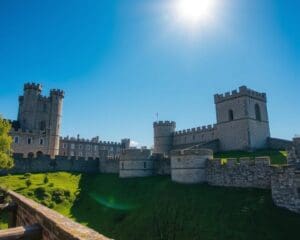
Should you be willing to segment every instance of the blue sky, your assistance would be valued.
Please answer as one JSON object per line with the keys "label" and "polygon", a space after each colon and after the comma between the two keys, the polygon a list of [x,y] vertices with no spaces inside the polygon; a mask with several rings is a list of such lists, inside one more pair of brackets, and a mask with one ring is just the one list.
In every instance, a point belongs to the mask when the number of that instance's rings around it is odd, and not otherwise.
{"label": "blue sky", "polygon": [[0,4],[0,111],[6,118],[17,119],[18,95],[22,94],[23,82],[32,81],[42,83],[44,87],[44,94],[48,94],[49,88],[60,88],[66,91],[63,114],[62,135],[75,136],[78,132],[83,137],[92,137],[98,135],[104,140],[118,140],[127,136],[143,145],[152,145],[152,123],[156,118],[157,111],[161,120],[173,120],[177,122],[177,128],[182,129],[215,123],[215,112],[212,94],[225,92],[244,85],[257,90],[267,92],[271,133],[273,137],[290,138],[300,131],[300,112],[299,101],[300,79],[300,2],[279,0],[217,0],[213,23],[202,24],[193,28],[177,20],[172,7],[178,0],[74,0],[70,1],[62,0],[20,0],[16,1],[2,0]]}

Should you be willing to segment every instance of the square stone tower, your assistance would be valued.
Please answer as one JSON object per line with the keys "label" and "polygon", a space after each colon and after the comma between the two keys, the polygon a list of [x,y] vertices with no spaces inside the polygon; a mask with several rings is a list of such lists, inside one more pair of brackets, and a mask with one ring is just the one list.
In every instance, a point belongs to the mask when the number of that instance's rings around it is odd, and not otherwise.
{"label": "square stone tower", "polygon": [[214,98],[215,100],[217,120],[217,134],[220,141],[220,151],[240,150],[243,149],[245,150],[260,149],[267,147],[267,138],[270,137],[270,133],[267,106],[267,98],[265,93],[260,93],[247,88],[246,86],[241,86],[238,91],[234,91],[223,94],[216,94]]}
{"label": "square stone tower", "polygon": [[62,108],[64,93],[62,90],[54,89],[50,90],[50,96],[42,96],[42,84],[28,83],[24,85],[24,94],[19,97],[18,127],[11,130],[11,134],[13,138],[13,142],[12,146],[15,153],[22,153],[26,155],[48,154],[52,157],[58,155],[59,147],[59,136],[62,113]]}

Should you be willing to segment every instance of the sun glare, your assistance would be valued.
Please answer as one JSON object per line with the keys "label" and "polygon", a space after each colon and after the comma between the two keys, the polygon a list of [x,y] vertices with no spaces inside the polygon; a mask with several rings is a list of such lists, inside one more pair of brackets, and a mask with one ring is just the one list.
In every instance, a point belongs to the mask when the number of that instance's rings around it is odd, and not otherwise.
{"label": "sun glare", "polygon": [[215,0],[178,0],[176,8],[178,17],[182,20],[190,24],[196,24],[201,22],[205,22],[211,19],[212,16],[214,12],[215,2]]}

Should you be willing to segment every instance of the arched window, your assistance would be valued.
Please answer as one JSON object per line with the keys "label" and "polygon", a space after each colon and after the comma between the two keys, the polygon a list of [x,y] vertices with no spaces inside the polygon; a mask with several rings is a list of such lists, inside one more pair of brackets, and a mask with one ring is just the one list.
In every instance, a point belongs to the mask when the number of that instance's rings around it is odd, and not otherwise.
{"label": "arched window", "polygon": [[42,151],[38,151],[36,154],[37,157],[39,157],[43,156],[43,152]]}
{"label": "arched window", "polygon": [[255,114],[256,120],[261,121],[261,113],[260,106],[257,104],[255,104]]}
{"label": "arched window", "polygon": [[233,121],[234,119],[234,115],[233,110],[230,109],[228,113],[229,121]]}

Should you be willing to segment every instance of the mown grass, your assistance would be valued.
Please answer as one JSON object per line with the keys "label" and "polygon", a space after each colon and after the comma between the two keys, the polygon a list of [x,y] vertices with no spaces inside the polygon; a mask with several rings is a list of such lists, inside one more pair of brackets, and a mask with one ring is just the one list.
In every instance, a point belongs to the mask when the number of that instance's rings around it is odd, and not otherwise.
{"label": "mown grass", "polygon": [[249,157],[252,159],[256,157],[268,156],[271,160],[271,164],[286,164],[287,162],[287,152],[285,151],[276,150],[272,150],[266,149],[268,150],[258,150],[254,152],[238,151],[231,151],[227,152],[215,153],[214,156],[216,158],[226,159],[231,158],[236,158]]}
{"label": "mown grass", "polygon": [[[154,177],[135,179],[119,179],[117,175],[103,174],[74,174],[61,172],[61,173],[48,173],[49,183],[44,185],[43,181],[45,174],[32,174],[30,178],[33,185],[27,187],[23,175],[0,177],[0,184],[4,184],[13,189],[40,202],[44,200],[35,194],[36,188],[44,187],[50,195],[54,187],[70,191],[71,197],[63,199],[62,203],[55,203],[53,208],[57,211],[110,237],[117,239],[132,240],[139,239],[156,239],[160,240],[169,239],[193,239],[216,240],[239,239],[250,240],[254,239],[263,240],[296,239],[300,234],[300,216],[274,206],[271,199],[270,191],[266,190],[213,187],[205,185],[182,185],[171,182],[170,177]],[[48,186],[53,183],[53,187]]]}

